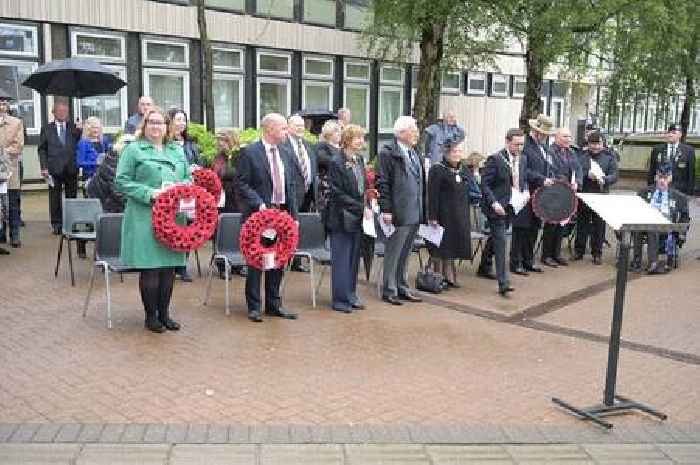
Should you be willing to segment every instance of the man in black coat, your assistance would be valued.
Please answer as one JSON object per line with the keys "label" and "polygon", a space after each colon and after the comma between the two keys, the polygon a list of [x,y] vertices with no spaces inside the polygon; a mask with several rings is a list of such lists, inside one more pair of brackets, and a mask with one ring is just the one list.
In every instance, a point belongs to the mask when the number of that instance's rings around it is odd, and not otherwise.
{"label": "man in black coat", "polygon": [[679,143],[682,135],[680,126],[676,124],[670,124],[666,137],[668,142],[665,144],[656,145],[652,150],[650,158],[650,164],[647,179],[647,185],[651,187],[655,185],[655,178],[658,168],[665,164],[670,164],[672,171],[672,188],[690,196],[694,195],[695,183],[695,153],[693,147],[687,144]]}
{"label": "man in black coat", "polygon": [[[609,193],[610,187],[618,181],[618,170],[616,158],[603,144],[603,137],[598,131],[589,135],[586,148],[579,152],[579,161],[583,178],[582,182],[581,191],[585,193]],[[574,260],[580,260],[584,257],[587,243],[590,236],[591,250],[594,264],[601,265],[602,248],[604,240],[605,228],[605,221],[584,202],[579,202],[579,210],[577,214],[575,252]],[[591,168],[599,165],[600,170]]]}
{"label": "man in black coat", "polygon": [[[294,175],[295,171],[294,165],[288,153],[278,147],[287,139],[287,122],[281,114],[272,113],[265,116],[261,122],[263,133],[261,140],[244,148],[238,157],[236,173],[236,189],[242,215],[242,224],[254,213],[269,208],[274,208],[286,211],[296,219],[297,211]],[[267,315],[296,320],[297,315],[282,308],[279,290],[283,275],[283,269],[265,270],[265,311]],[[252,322],[262,322],[260,292],[261,270],[250,267],[247,275],[245,292],[248,310],[248,317]]]}
{"label": "man in black coat", "polygon": [[49,182],[49,199],[50,217],[53,233],[57,235],[61,234],[62,224],[62,195],[65,190],[65,198],[77,198],[78,172],[76,163],[75,150],[80,137],[80,131],[69,119],[69,109],[66,102],[56,102],[53,109],[54,121],[41,128],[38,150],[42,176]]}
{"label": "man in black coat", "polygon": [[519,129],[511,129],[506,133],[505,148],[489,157],[486,162],[482,178],[482,209],[488,220],[488,225],[490,232],[489,237],[482,253],[481,261],[477,274],[483,277],[493,278],[491,269],[494,256],[496,264],[496,278],[498,282],[498,293],[504,297],[515,289],[509,283],[506,267],[506,239],[505,234],[512,217],[511,194],[514,186],[520,186],[520,166],[519,157],[524,145],[525,134]]}

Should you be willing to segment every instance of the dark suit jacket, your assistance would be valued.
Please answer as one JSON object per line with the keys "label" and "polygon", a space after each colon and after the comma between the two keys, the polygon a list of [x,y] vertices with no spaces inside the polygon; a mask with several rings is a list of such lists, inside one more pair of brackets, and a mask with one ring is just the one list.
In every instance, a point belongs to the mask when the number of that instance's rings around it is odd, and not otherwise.
{"label": "dark suit jacket", "polygon": [[[361,229],[364,210],[364,192],[360,192],[358,188],[358,182],[351,165],[340,159],[331,162],[329,171],[330,193],[329,207],[325,218],[328,229],[332,231],[357,232]],[[358,156],[363,178],[366,184],[365,167],[362,157]]]}
{"label": "dark suit jacket", "polygon": [[409,165],[408,161],[395,139],[394,143],[386,144],[379,153],[379,160],[376,184],[379,192],[379,205],[382,213],[392,213],[392,223],[396,226],[416,225],[425,222],[425,212],[427,189],[424,157],[416,151],[420,166],[417,170]]}
{"label": "dark suit jacket", "polygon": [[512,172],[506,160],[508,156],[506,149],[502,150],[489,156],[486,162],[482,176],[482,190],[483,198],[482,209],[485,215],[490,218],[507,218],[509,215],[501,216],[496,213],[491,205],[497,201],[506,211],[510,210],[509,203],[510,203],[512,187]]}
{"label": "dark suit jacket", "polygon": [[[579,187],[579,191],[587,193],[608,193],[611,186],[617,182],[618,178],[618,169],[617,162],[614,155],[606,149],[595,155],[586,148],[580,152],[579,161],[583,178],[583,183]],[[592,180],[588,175],[591,167],[591,160],[593,159],[598,163],[605,175],[604,179],[605,181],[602,188],[596,180]]]}
{"label": "dark suit jacket", "polygon": [[543,186],[545,180],[550,174],[551,169],[542,153],[540,146],[529,134],[526,139],[522,154],[525,158],[527,162],[527,168],[525,177],[527,178],[528,185],[530,193],[533,194],[539,188]]}
{"label": "dark suit jacket", "polygon": [[577,149],[573,147],[567,149],[556,144],[552,144],[548,152],[552,158],[551,177],[564,182],[570,183],[573,177],[579,186],[582,184],[582,175],[581,168],[578,161]]}
{"label": "dark suit jacket", "polygon": [[66,121],[66,144],[62,144],[58,136],[55,122],[49,123],[41,128],[38,150],[41,169],[47,169],[51,175],[59,175],[63,174],[72,175],[77,175],[76,156],[76,147],[81,135],[81,131],[77,129],[72,122]]}
{"label": "dark suit jacket", "polygon": [[[264,204],[269,207],[272,199],[273,187],[271,171],[265,149],[261,140],[245,147],[240,153],[237,161],[235,182],[238,202],[242,217],[242,222],[246,221],[251,214],[259,210],[260,206]],[[284,167],[285,185],[285,197],[288,212],[296,219],[297,209],[294,174],[295,170],[293,163],[285,149],[278,151]]]}
{"label": "dark suit jacket", "polygon": [[[291,138],[289,138],[282,144],[280,144],[280,148],[286,151],[293,162],[295,170],[295,186],[297,198],[297,207],[301,207],[304,202],[304,198],[306,197],[305,182],[302,172],[302,168],[293,146]],[[302,139],[302,143],[304,146],[309,157],[310,165],[310,184],[309,188],[314,196],[315,180],[318,170],[316,154],[314,149],[307,141]]]}
{"label": "dark suit jacket", "polygon": [[[672,187],[677,190],[688,195],[693,195],[695,183],[695,154],[692,146],[685,144],[679,143],[676,160],[673,164],[672,178]],[[670,162],[667,151],[668,144],[659,144],[652,149],[648,174],[647,183],[650,187],[654,185],[656,172],[660,165]]]}

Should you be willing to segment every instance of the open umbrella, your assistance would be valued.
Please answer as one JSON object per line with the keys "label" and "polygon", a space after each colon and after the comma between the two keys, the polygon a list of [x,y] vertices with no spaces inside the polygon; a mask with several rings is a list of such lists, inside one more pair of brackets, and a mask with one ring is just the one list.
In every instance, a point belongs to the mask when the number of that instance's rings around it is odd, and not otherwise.
{"label": "open umbrella", "polygon": [[112,70],[90,59],[78,58],[69,58],[67,59],[53,61],[39,67],[23,82],[24,86],[34,89],[43,95],[55,95],[80,98],[101,95],[113,95],[127,83],[115,75]]}
{"label": "open umbrella", "polygon": [[337,119],[337,115],[333,112],[325,110],[304,110],[300,112],[299,111],[299,115],[306,120],[310,120],[311,124],[309,130],[312,134],[319,135],[321,132],[322,127],[325,122],[330,119]]}

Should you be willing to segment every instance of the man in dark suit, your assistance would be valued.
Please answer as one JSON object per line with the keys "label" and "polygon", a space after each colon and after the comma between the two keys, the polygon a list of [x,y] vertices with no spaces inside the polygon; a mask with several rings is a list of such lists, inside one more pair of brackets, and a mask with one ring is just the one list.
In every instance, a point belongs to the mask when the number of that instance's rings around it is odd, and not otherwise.
{"label": "man in dark suit", "polygon": [[415,149],[418,139],[418,131],[415,119],[409,116],[399,116],[394,125],[395,140],[390,144],[385,145],[379,153],[379,163],[376,183],[379,193],[378,201],[381,214],[380,220],[386,225],[392,225],[396,229],[386,241],[383,277],[383,300],[394,305],[402,305],[404,301],[420,303],[421,299],[409,292],[407,263],[419,225],[425,221],[426,176],[424,158]]}
{"label": "man in dark suit", "polygon": [[[533,252],[530,246],[530,229],[535,219],[529,200],[527,204],[518,212],[514,213],[511,245],[510,250],[510,272],[522,276],[528,276],[528,270],[534,269],[533,256]],[[529,189],[527,179],[527,158],[523,152],[521,155],[517,156],[518,164],[518,184],[517,189],[522,193],[529,193]]]}
{"label": "man in dark suit", "polygon": [[[296,218],[297,212],[294,174],[296,169],[288,153],[278,147],[287,139],[287,122],[281,114],[272,113],[265,116],[261,122],[263,133],[261,140],[244,148],[238,157],[236,173],[236,190],[243,223],[255,212],[273,208],[287,211],[292,217]],[[282,305],[279,290],[283,275],[283,269],[265,270],[265,311],[267,315],[296,320],[297,315],[284,309]],[[250,267],[247,275],[245,292],[248,310],[248,317],[252,322],[262,322],[260,292],[261,270]]]}
{"label": "man in dark suit", "polygon": [[482,209],[487,218],[490,232],[489,237],[482,253],[481,261],[477,275],[492,277],[491,267],[495,256],[496,278],[498,282],[498,293],[504,297],[515,289],[510,286],[506,268],[506,239],[505,234],[511,220],[512,215],[511,196],[513,187],[520,186],[520,163],[518,158],[522,152],[525,136],[521,129],[513,128],[506,133],[505,148],[489,157],[486,162],[482,178],[482,190],[483,196]]}
{"label": "man in dark suit", "polygon": [[680,143],[682,133],[679,124],[671,124],[666,135],[667,143],[663,144],[657,145],[652,149],[647,180],[647,185],[651,187],[655,185],[655,178],[659,167],[665,164],[670,164],[672,171],[672,188],[690,196],[694,195],[695,181],[695,153],[693,147],[686,144]]}
{"label": "man in dark suit", "polygon": [[62,222],[62,195],[65,190],[65,198],[75,198],[77,194],[78,178],[78,173],[75,156],[76,146],[80,138],[80,131],[69,119],[69,109],[66,102],[56,102],[53,109],[54,121],[41,128],[38,150],[42,176],[49,182],[49,197],[50,217],[53,233],[57,235],[61,234]]}

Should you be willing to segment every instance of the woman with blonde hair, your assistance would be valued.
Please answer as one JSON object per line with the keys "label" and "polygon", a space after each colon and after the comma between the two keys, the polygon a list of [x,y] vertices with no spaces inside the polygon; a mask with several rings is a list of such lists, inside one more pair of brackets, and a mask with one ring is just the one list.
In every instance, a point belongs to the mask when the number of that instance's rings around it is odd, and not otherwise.
{"label": "woman with blonde hair", "polygon": [[108,138],[103,135],[103,129],[101,121],[96,116],[92,116],[83,121],[83,126],[82,137],[76,147],[76,162],[79,168],[82,172],[83,180],[89,182],[92,178],[97,170],[98,165],[102,162],[106,154],[111,148],[111,144]]}

